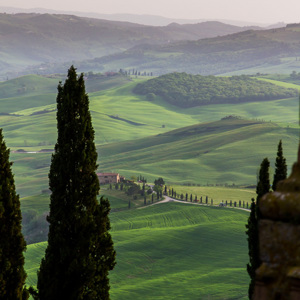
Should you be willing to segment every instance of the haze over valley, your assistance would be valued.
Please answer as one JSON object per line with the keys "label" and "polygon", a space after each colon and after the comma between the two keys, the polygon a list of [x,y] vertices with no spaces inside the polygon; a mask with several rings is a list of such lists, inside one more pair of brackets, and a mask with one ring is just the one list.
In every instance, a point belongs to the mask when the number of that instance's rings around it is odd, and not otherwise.
{"label": "haze over valley", "polygon": [[248,299],[249,276],[245,267],[249,261],[246,230],[252,198],[256,199],[262,159],[269,158],[270,191],[276,169],[277,146],[281,140],[289,174],[295,161],[299,136],[300,42],[300,23],[294,13],[300,4],[290,0],[290,15],[281,2],[275,7],[262,3],[255,17],[253,11],[258,4],[245,1],[243,10],[237,2],[230,10],[217,0],[211,3],[191,1],[170,5],[167,0],[161,2],[159,14],[153,2],[142,6],[136,1],[131,0],[127,7],[116,0],[99,7],[88,0],[83,8],[80,3],[42,3],[35,1],[25,3],[15,1],[0,4],[0,122],[5,142],[10,151],[16,190],[20,197],[22,217],[22,231],[27,243],[27,251],[25,255],[26,284],[37,288],[37,272],[47,246],[50,196],[49,173],[58,136],[57,114],[58,84],[65,81],[70,66],[74,66],[77,74],[84,73],[80,87],[85,86],[95,135],[95,147],[98,154],[97,174],[119,174],[125,181],[101,183],[100,195],[109,198],[111,233],[117,255],[117,265],[109,274],[111,299]]}

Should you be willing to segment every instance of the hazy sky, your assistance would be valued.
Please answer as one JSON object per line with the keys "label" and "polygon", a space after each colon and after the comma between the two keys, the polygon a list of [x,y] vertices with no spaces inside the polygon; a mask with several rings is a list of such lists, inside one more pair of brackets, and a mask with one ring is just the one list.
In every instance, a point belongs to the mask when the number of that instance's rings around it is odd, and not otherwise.
{"label": "hazy sky", "polygon": [[36,0],[0,0],[0,6],[6,6],[24,8],[45,8],[58,10],[77,11],[104,13],[110,14],[115,13],[152,14],[173,18],[204,19],[226,19],[267,23],[274,22],[284,22],[288,23],[295,22],[300,22],[300,0],[99,0],[101,1],[93,0]]}

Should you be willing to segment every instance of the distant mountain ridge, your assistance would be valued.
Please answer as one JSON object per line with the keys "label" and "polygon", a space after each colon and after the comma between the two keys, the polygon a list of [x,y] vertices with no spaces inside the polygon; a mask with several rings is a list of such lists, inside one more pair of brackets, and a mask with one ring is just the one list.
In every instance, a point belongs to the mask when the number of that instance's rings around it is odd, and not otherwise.
{"label": "distant mountain ridge", "polygon": [[[246,30],[247,28],[224,24],[219,22],[208,22],[196,24],[190,24],[182,25],[173,23],[167,26],[149,26],[126,22],[121,22],[79,17],[72,15],[48,14],[38,14],[34,13],[28,14],[8,14],[2,13],[0,16],[0,51],[1,55],[0,60],[0,68],[2,73],[13,72],[18,72],[28,66],[43,64],[60,64],[66,61],[70,62],[75,61],[86,60],[114,54],[142,44],[151,45],[159,45],[168,44],[176,41],[191,40],[196,40],[213,37],[226,35]],[[42,67],[38,67],[36,71],[42,71]]]}
{"label": "distant mountain ridge", "polygon": [[224,23],[229,25],[233,25],[241,27],[250,26],[256,26],[268,28],[274,28],[283,27],[287,24],[280,22],[273,24],[269,24],[254,22],[240,21],[236,20],[216,19],[186,19],[170,18],[161,16],[145,14],[133,14],[125,13],[111,14],[107,14],[91,12],[68,11],[54,10],[41,8],[21,9],[23,8],[8,7],[0,6],[0,12],[12,14],[16,13],[20,13],[59,14],[69,14],[79,16],[81,17],[94,18],[115,21],[122,21],[135,23],[152,26],[166,26],[171,23],[186,24],[192,24],[201,23],[209,21],[216,21]]}
{"label": "distant mountain ridge", "polygon": [[158,75],[174,72],[184,72],[205,75],[214,75],[243,70],[259,68],[263,70],[268,67],[279,70],[280,65],[285,64],[288,71],[297,70],[300,66],[298,57],[300,52],[300,24],[290,24],[283,28],[264,30],[250,30],[223,36],[193,41],[181,41],[160,45],[139,45],[123,52],[109,56],[96,59],[94,62],[102,65],[105,69],[109,69],[114,65],[118,65],[124,69],[129,69],[133,68],[147,71],[151,71]]}

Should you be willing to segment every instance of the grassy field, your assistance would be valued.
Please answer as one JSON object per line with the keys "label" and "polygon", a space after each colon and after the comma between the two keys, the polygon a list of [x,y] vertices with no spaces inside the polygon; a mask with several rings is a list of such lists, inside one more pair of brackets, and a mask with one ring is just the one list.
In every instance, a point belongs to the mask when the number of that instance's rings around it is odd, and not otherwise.
{"label": "grassy field", "polygon": [[184,194],[184,198],[187,192],[188,194],[188,202],[190,199],[190,195],[193,194],[193,201],[196,195],[198,200],[201,196],[204,201],[206,195],[209,200],[209,204],[211,203],[211,199],[213,199],[213,204],[216,205],[222,202],[225,203],[227,199],[228,203],[229,201],[235,202],[244,201],[246,206],[247,201],[250,206],[251,198],[256,198],[256,190],[253,188],[226,187],[220,187],[194,186],[172,185],[166,187],[169,189],[173,189],[178,194]]}
{"label": "grassy field", "polygon": [[[215,204],[223,200],[250,202],[255,190],[238,187],[208,186],[206,184],[255,184],[257,170],[263,158],[268,156],[273,167],[279,139],[283,140],[283,148],[289,167],[295,160],[298,141],[298,98],[261,102],[255,102],[236,105],[213,105],[182,109],[167,104],[158,97],[153,101],[147,101],[145,97],[134,95],[131,91],[135,84],[143,79],[138,78],[127,82],[104,82],[102,91],[97,91],[97,82],[88,82],[90,93],[90,104],[99,158],[99,171],[116,171],[127,177],[142,175],[150,182],[159,177],[163,177],[168,185],[173,187],[177,193],[186,193],[213,198]],[[248,212],[233,209],[174,203],[159,204],[141,209],[128,209],[129,197],[117,191],[102,188],[101,193],[109,198],[112,206],[112,234],[116,245],[118,266],[111,274],[112,299],[247,299],[248,276],[246,272],[247,252],[245,229]],[[53,149],[56,139],[55,89],[55,78],[41,81],[48,93],[44,94],[37,88],[30,88],[38,84],[40,79],[35,77],[35,84],[21,81],[6,87],[0,88],[0,102],[1,108],[0,125],[3,129],[7,146],[13,150],[24,149],[28,151],[36,151],[42,149]],[[21,207],[28,237],[39,240],[45,240],[46,216],[49,209],[48,174],[52,153],[22,153],[12,152],[11,156],[17,189],[21,197]],[[28,274],[28,284],[36,284],[36,272],[45,248],[45,243],[29,244],[26,256],[26,267]],[[133,208],[143,205],[143,198],[131,203]],[[20,87],[28,87],[20,92],[13,88]],[[201,184],[201,186],[183,186],[182,184]],[[230,115],[242,117],[221,119]],[[6,95],[1,95],[2,90],[8,91]]]}
{"label": "grassy field", "polygon": [[[235,299],[247,299],[247,288],[249,280],[246,270],[247,256],[247,249],[245,229],[248,213],[243,211],[221,208],[206,207],[176,203],[166,203],[148,207],[144,209],[136,209],[113,213],[111,215],[112,230],[111,231],[117,253],[117,267],[110,273],[111,287],[111,296],[112,300],[123,299]],[[27,283],[35,285],[36,281],[36,271],[43,255],[46,243],[28,245],[26,256],[26,268],[28,275]]]}
{"label": "grassy field", "polygon": [[[23,221],[23,226],[22,230],[28,245],[31,244],[47,240],[48,228],[48,224],[45,217],[49,214],[50,195],[48,191],[45,189],[43,193],[32,196],[23,197],[21,200],[21,206]],[[183,193],[188,192],[190,197],[191,192],[193,195],[193,201],[196,194],[199,200],[202,195],[203,199],[203,203],[206,196],[208,196],[208,204],[211,205],[211,199],[213,199],[213,205],[218,205],[222,200],[230,202],[230,200],[235,201],[245,201],[245,208],[248,201],[250,205],[250,198],[255,196],[253,189],[244,189],[232,187],[196,187],[174,186],[174,190],[179,191]],[[128,210],[130,201],[130,209],[144,207],[144,197],[138,194],[135,200],[133,196],[129,196],[123,191],[113,189],[111,191],[108,186],[102,186],[99,195],[109,199],[112,213]],[[147,206],[152,203],[152,195],[146,195],[146,200]],[[155,194],[153,198],[153,204],[158,201]],[[187,201],[191,201],[189,197]]]}
{"label": "grassy field", "polygon": [[[152,180],[162,175],[169,183],[183,183],[208,184],[226,183],[245,184],[255,184],[256,171],[262,159],[267,156],[273,161],[279,139],[283,140],[284,153],[290,166],[294,161],[298,136],[298,98],[261,102],[255,102],[236,105],[230,104],[209,105],[186,109],[180,109],[164,102],[158,97],[153,101],[147,101],[145,97],[132,94],[131,90],[137,82],[145,79],[137,78],[125,82],[118,78],[107,81],[87,80],[87,88],[94,92],[90,92],[90,103],[99,154],[99,170],[119,172],[128,177],[134,174],[142,174]],[[0,97],[1,110],[11,115],[0,115],[0,127],[2,127],[7,146],[13,150],[24,149],[28,151],[34,151],[42,149],[53,149],[56,139],[55,93],[49,93],[54,90],[59,78],[40,78],[36,76],[26,76],[15,81],[2,82],[0,88],[7,91],[6,97]],[[13,167],[18,191],[22,197],[40,194],[48,185],[47,177],[51,155],[47,153],[26,154],[12,153],[10,158],[15,162]],[[253,126],[238,126],[234,128],[215,121],[230,115],[236,115],[249,120],[240,123],[252,122]],[[182,127],[194,125],[204,130],[197,135],[184,135],[187,129]],[[19,86],[28,88],[16,98]],[[38,88],[39,84],[50,94],[41,94],[43,90]],[[215,127],[219,124],[214,133],[208,127]],[[180,130],[177,135],[170,131],[175,129]],[[248,145],[256,145],[253,150]],[[104,89],[97,92],[97,87]]]}
{"label": "grassy field", "polygon": [[[288,122],[292,124],[298,122],[298,98],[272,101],[245,103],[237,105],[229,104],[210,105],[187,109],[183,109],[167,104],[158,97],[153,101],[147,101],[145,97],[134,95],[131,91],[137,82],[144,80],[139,78],[132,81],[124,82],[116,81],[114,87],[112,82],[108,83],[98,83],[98,89],[103,88],[101,91],[97,91],[97,81],[87,81],[87,90],[95,91],[89,93],[93,123],[96,133],[96,144],[100,145],[115,142],[134,139],[167,132],[171,130],[199,123],[219,120],[228,115],[237,115],[247,119],[256,119],[275,122]],[[50,91],[55,91],[58,79],[49,78],[40,80],[38,76],[32,76],[30,85],[27,76],[13,85],[11,81],[0,83],[0,91],[6,91],[6,97],[0,97],[1,113],[10,113],[10,115],[0,115],[0,126],[3,130],[8,146],[13,149],[25,148],[38,150],[49,146],[53,148],[56,138],[56,124],[55,101],[56,93]],[[25,92],[18,94],[19,86],[29,86]],[[48,93],[43,94],[43,86]],[[37,88],[41,82],[42,89]]]}
{"label": "grassy field", "polygon": [[[209,184],[255,184],[257,169],[264,157],[269,157],[273,169],[279,140],[283,140],[284,154],[290,167],[294,161],[296,152],[295,146],[298,142],[298,129],[281,127],[274,123],[230,119],[226,120],[190,126],[152,137],[114,144],[105,145],[98,148],[101,155],[101,168],[107,171],[117,171],[128,177],[134,173],[141,174],[151,181],[160,176],[164,178],[168,184],[181,183],[192,183],[204,185]],[[255,148],[248,147],[255,144]]]}
{"label": "grassy field", "polygon": [[[268,157],[271,162],[271,176],[273,172],[278,142],[282,138],[284,153],[290,169],[295,159],[298,140],[298,129],[286,124],[279,125],[274,123],[233,119],[200,124],[145,138],[102,145],[97,147],[99,155],[99,171],[118,172],[129,178],[133,175],[141,174],[151,182],[156,178],[163,177],[168,184],[186,184],[191,183],[205,185],[209,184],[252,185],[256,183],[257,170],[263,158]],[[48,187],[48,175],[50,163],[51,153],[11,153],[11,159],[14,163],[13,169],[18,191],[22,197],[39,194]],[[248,147],[255,144],[255,148]]]}

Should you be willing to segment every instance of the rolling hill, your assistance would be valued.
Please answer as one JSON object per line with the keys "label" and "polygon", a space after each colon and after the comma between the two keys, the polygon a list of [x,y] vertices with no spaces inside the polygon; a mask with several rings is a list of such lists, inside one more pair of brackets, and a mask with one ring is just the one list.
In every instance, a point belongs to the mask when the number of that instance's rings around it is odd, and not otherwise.
{"label": "rolling hill", "polygon": [[[293,128],[281,127],[274,123],[243,120],[230,117],[220,121],[199,124],[182,128],[152,137],[99,146],[98,150],[101,158],[101,168],[106,171],[115,170],[127,176],[133,173],[142,174],[148,178],[153,179],[160,174],[168,183],[195,183],[203,185],[208,184],[255,184],[257,169],[262,159],[267,156],[271,161],[275,158],[276,146],[280,138],[284,141],[285,155],[290,163],[294,160],[295,150],[293,146],[298,142],[298,129]],[[251,145],[256,145],[252,149]]]}
{"label": "rolling hill", "polygon": [[[144,208],[115,213],[111,213],[112,235],[117,253],[117,267],[110,273],[111,293],[111,299],[204,299],[208,297],[215,300],[220,299],[247,299],[247,288],[249,280],[245,266],[247,262],[247,250],[245,228],[248,212],[223,208],[216,208],[174,203],[167,203]],[[28,275],[27,284],[36,284],[36,270],[44,253],[45,243],[29,245],[26,254],[26,268]]]}
{"label": "rolling hill", "polygon": [[[99,170],[121,172],[128,177],[141,173],[150,180],[162,176],[172,183],[189,182],[197,184],[216,183],[255,184],[256,169],[265,155],[273,160],[279,139],[283,140],[284,151],[289,165],[294,162],[294,146],[298,139],[297,129],[298,115],[298,98],[294,98],[236,104],[215,104],[182,109],[168,103],[158,96],[152,101],[148,101],[146,96],[133,94],[132,90],[138,82],[144,82],[144,78],[123,79],[123,77],[105,78],[92,77],[86,81],[88,90],[94,90],[90,94],[90,105],[96,137],[96,144],[99,151]],[[53,149],[56,139],[56,120],[55,103],[56,93],[54,93],[58,79],[25,76],[15,81],[7,81],[0,84],[0,91],[7,90],[6,98],[0,97],[0,104],[2,111],[0,122],[8,146],[13,150],[38,151],[42,149]],[[11,154],[18,191],[22,197],[39,194],[49,185],[47,177],[51,155],[49,152],[31,153],[15,152]],[[241,116],[237,118],[220,120],[227,116]],[[17,94],[20,86],[25,88],[22,94]],[[281,83],[288,87],[298,87],[287,83]],[[256,145],[253,150],[249,145]],[[44,88],[48,93],[43,95]],[[38,85],[44,86],[39,90]],[[281,84],[273,80],[272,83]]]}
{"label": "rolling hill", "polygon": [[[44,74],[64,72],[66,68],[58,65],[67,61],[69,65],[73,61],[86,60],[123,51],[136,45],[145,44],[151,45],[168,43],[173,41],[186,40],[195,40],[238,32],[248,29],[242,27],[225,24],[218,22],[206,22],[198,24],[188,24],[184,25],[172,24],[165,26],[149,26],[131,23],[79,17],[74,15],[25,13],[13,14],[0,13],[0,37],[1,41],[0,52],[1,56],[0,65],[3,78],[27,74],[35,73]],[[98,71],[104,68],[98,65],[96,70],[87,62],[84,71]],[[55,63],[55,72],[49,71]],[[36,67],[27,69],[30,65]]]}
{"label": "rolling hill", "polygon": [[146,95],[148,99],[154,99],[155,95],[159,95],[170,104],[184,108],[193,107],[203,105],[231,103],[238,103],[262,101],[289,98],[298,96],[298,89],[288,89],[284,87],[273,84],[264,80],[259,80],[246,76],[239,76],[225,77],[193,75],[185,73],[180,73],[174,72],[174,73],[163,75],[138,84],[132,91],[138,94]]}
{"label": "rolling hill", "polygon": [[283,28],[264,30],[250,30],[225,36],[199,40],[195,41],[182,41],[171,43],[164,45],[136,46],[121,53],[114,54],[94,60],[95,63],[100,64],[106,69],[112,68],[117,65],[121,68],[136,68],[142,70],[152,71],[156,74],[165,74],[171,72],[186,72],[195,74],[208,75],[227,73],[236,71],[243,74],[247,73],[266,72],[279,73],[282,69],[286,72],[290,73],[293,69],[299,67],[299,62],[297,58],[300,50],[300,24],[290,24]]}

